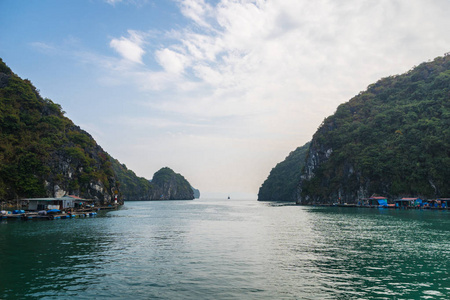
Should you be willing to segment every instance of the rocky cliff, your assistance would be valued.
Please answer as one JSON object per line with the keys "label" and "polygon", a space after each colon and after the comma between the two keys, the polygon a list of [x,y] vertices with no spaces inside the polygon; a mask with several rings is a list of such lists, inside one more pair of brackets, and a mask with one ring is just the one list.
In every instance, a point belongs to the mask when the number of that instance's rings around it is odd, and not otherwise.
{"label": "rocky cliff", "polygon": [[190,200],[194,199],[194,193],[191,186],[187,180],[181,175],[175,172],[168,167],[164,167],[155,173],[151,182],[153,186],[153,199],[164,200]]}
{"label": "rocky cliff", "polygon": [[310,143],[308,143],[303,146],[298,148],[290,153],[285,159],[285,160],[277,164],[271,171],[268,177],[259,189],[258,198],[259,201],[296,201],[296,191],[298,183],[301,178],[301,172],[305,163],[305,159],[309,149]]}
{"label": "rocky cliff", "polygon": [[117,160],[111,157],[110,158],[111,163],[119,182],[120,194],[121,198],[125,201],[154,200],[152,199],[153,191],[153,187],[149,180],[142,177],[138,177],[133,171],[128,169],[125,164],[122,164]]}
{"label": "rocky cliff", "polygon": [[325,119],[313,137],[297,189],[296,199],[299,204],[326,203],[355,203],[360,198],[367,197],[375,193],[394,198],[401,196],[443,197],[450,196],[450,55],[446,55],[428,63],[424,63],[404,74],[385,78],[372,85],[346,103],[339,106],[335,114]]}
{"label": "rocky cliff", "polygon": [[152,180],[148,180],[142,177],[138,177],[133,171],[128,169],[125,165],[116,160],[111,158],[112,165],[115,173],[119,181],[120,191],[120,195],[124,201],[133,201],[170,200],[190,200],[194,199],[194,191],[187,180],[181,175],[174,172],[174,171],[167,167],[161,169],[155,173]]}
{"label": "rocky cliff", "polygon": [[193,190],[184,177],[167,168],[163,168],[155,174],[152,182],[144,178],[137,177],[135,173],[105,152],[88,133],[82,130],[64,115],[61,106],[48,99],[41,97],[38,90],[29,81],[20,78],[0,60],[0,201],[30,197],[60,197],[68,194],[95,200],[100,203],[109,203],[117,193],[120,200],[194,199]]}
{"label": "rocky cliff", "polygon": [[195,199],[199,199],[200,197],[200,192],[199,190],[192,187],[193,193],[194,193],[194,197]]}
{"label": "rocky cliff", "polygon": [[90,199],[94,199],[102,203],[109,203],[117,189],[116,178],[109,161],[108,155],[95,141],[88,133],[82,130],[69,119],[65,117],[60,105],[54,103],[49,99],[43,99],[29,80],[23,80],[16,75],[0,59],[0,199],[12,199],[24,197],[57,197],[70,194]]}

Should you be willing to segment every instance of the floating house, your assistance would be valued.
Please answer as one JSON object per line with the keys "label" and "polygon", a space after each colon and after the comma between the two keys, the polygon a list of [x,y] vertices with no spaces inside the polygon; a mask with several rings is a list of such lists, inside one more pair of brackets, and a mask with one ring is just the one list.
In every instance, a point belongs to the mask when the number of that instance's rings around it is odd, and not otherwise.
{"label": "floating house", "polygon": [[395,206],[401,208],[405,208],[421,206],[423,205],[423,200],[419,198],[400,198],[402,199],[395,200]]}
{"label": "floating house", "polygon": [[27,206],[27,210],[34,211],[53,209],[57,209],[62,210],[66,209],[73,208],[81,207],[90,203],[92,200],[87,200],[76,196],[70,195],[65,196],[56,198],[34,198],[22,199],[22,205]]}
{"label": "floating house", "polygon": [[424,208],[438,208],[440,205],[440,201],[437,199],[430,199],[432,200],[428,200],[425,204],[424,202]]}
{"label": "floating house", "polygon": [[426,205],[426,208],[442,208],[444,209],[449,208],[450,202],[450,198],[439,198],[437,199],[429,200]]}
{"label": "floating house", "polygon": [[443,208],[449,208],[450,206],[450,198],[440,198],[436,200],[440,201],[442,209]]}
{"label": "floating house", "polygon": [[388,207],[387,197],[378,196],[374,196],[376,197],[372,197],[364,199],[366,203],[370,206],[387,207]]}

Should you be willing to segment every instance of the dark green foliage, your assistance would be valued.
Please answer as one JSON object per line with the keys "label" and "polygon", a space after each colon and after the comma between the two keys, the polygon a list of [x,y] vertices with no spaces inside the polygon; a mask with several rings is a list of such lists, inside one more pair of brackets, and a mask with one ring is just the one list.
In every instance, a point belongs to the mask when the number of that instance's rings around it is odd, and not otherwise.
{"label": "dark green foliage", "polygon": [[302,169],[304,165],[306,156],[310,145],[309,141],[308,143],[301,147],[299,147],[288,155],[285,160],[277,164],[271,171],[268,177],[259,189],[258,198],[259,201],[295,201],[295,195],[300,178]]}
{"label": "dark green foliage", "polygon": [[76,164],[88,165],[89,161],[85,154],[83,149],[79,147],[68,147],[64,149],[68,157],[70,157],[72,161],[78,163]]}
{"label": "dark green foliage", "polygon": [[[176,174],[174,171],[167,167],[164,167],[162,168],[154,174],[152,181],[152,183],[156,184],[161,185],[168,183]],[[177,180],[179,179],[178,177]]]}
{"label": "dark green foliage", "polygon": [[[163,168],[155,174],[154,183],[136,175],[106,153],[89,134],[73,124],[65,115],[60,105],[47,98],[43,99],[29,80],[23,80],[16,76],[0,59],[0,200],[7,200],[24,197],[41,197],[52,196],[56,187],[68,193],[101,201],[109,201],[116,192],[126,200],[192,199],[193,192],[188,182],[180,175],[167,168]],[[118,177],[120,182],[115,181]]]}
{"label": "dark green foliage", "polygon": [[53,186],[57,185],[68,193],[90,198],[105,199],[100,195],[91,192],[90,184],[101,184],[105,189],[104,194],[111,194],[115,184],[114,172],[102,149],[96,143],[91,136],[73,124],[71,120],[65,117],[60,105],[53,102],[49,99],[43,99],[29,80],[23,80],[13,73],[0,58],[0,200],[7,200],[18,197],[38,197],[53,196]]}
{"label": "dark green foliage", "polygon": [[4,73],[6,75],[10,75],[12,74],[12,70],[5,64],[1,58],[0,59],[0,73]]}
{"label": "dark green foliage", "polygon": [[[67,193],[91,199],[96,199],[102,202],[111,200],[116,192],[126,200],[193,199],[193,192],[188,182],[180,175],[167,168],[161,169],[155,176],[155,183],[151,183],[144,178],[138,177],[133,172],[108,155],[89,134],[73,124],[71,120],[65,117],[60,105],[47,98],[43,99],[29,80],[23,80],[14,74],[0,59],[0,200],[9,200],[24,197],[40,197],[53,196],[55,187]],[[120,182],[115,181],[120,177]]]}
{"label": "dark green foliage", "polygon": [[117,176],[119,183],[119,187],[122,198],[126,201],[135,200],[152,200],[153,188],[151,183],[146,179],[142,177],[138,177],[132,170],[127,169],[126,165],[121,163],[117,160],[111,157],[110,156],[110,160],[114,171]]}
{"label": "dark green foliage", "polygon": [[337,199],[338,193],[356,196],[357,189],[362,186],[369,195],[375,193],[393,197],[405,195],[429,197],[450,196],[450,56],[436,58],[433,62],[422,64],[405,74],[382,79],[346,103],[339,106],[335,114],[325,119],[313,138],[311,149],[319,153],[332,148],[332,155],[314,170],[314,177],[310,180],[302,180],[302,198],[309,197],[315,199]]}
{"label": "dark green foliage", "polygon": [[117,175],[119,182],[121,195],[125,201],[130,200],[190,200],[194,199],[194,193],[188,181],[181,175],[176,173],[168,167],[165,167],[156,172],[153,177],[152,182],[142,177],[138,177],[133,171],[127,169],[125,165],[114,159],[110,158],[114,170]]}
{"label": "dark green foliage", "polygon": [[18,179],[16,185],[18,189],[18,193],[21,194],[27,195],[31,197],[37,197],[41,195],[45,194],[44,184],[42,178],[45,174],[45,170],[43,164],[37,155],[33,153],[29,152],[19,157],[17,172]]}
{"label": "dark green foliage", "polygon": [[159,198],[166,200],[190,200],[194,199],[194,193],[191,186],[187,180],[181,175],[174,172],[171,168],[165,167],[155,173],[152,180],[152,184],[155,186],[155,190],[160,193]]}

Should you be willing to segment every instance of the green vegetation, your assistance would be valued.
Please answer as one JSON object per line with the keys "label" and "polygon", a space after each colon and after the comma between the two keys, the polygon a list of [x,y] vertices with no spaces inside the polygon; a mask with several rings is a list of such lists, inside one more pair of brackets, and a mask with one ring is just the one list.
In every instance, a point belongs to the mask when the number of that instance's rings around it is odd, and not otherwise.
{"label": "green vegetation", "polygon": [[[56,186],[67,193],[100,200],[105,200],[105,195],[111,196],[116,186],[114,173],[106,154],[90,135],[74,125],[72,121],[64,116],[61,106],[48,99],[43,99],[29,80],[23,80],[16,75],[0,60],[0,200],[7,200],[24,197],[38,197],[53,196]],[[104,189],[103,193],[91,188],[91,184],[99,185]]]}
{"label": "green vegetation", "polygon": [[194,199],[194,193],[188,181],[181,175],[176,173],[168,167],[165,167],[156,172],[153,177],[152,182],[142,177],[138,177],[133,171],[127,169],[125,165],[110,157],[113,168],[119,180],[120,194],[125,201],[130,200],[190,200]]}
{"label": "green vegetation", "polygon": [[165,167],[155,173],[152,180],[152,184],[158,188],[154,189],[158,192],[160,199],[171,200],[190,200],[194,199],[194,192],[191,186],[187,180],[181,175],[174,172],[171,168]]}
{"label": "green vegetation", "polygon": [[133,171],[128,169],[125,164],[122,164],[117,160],[111,157],[110,156],[110,160],[115,173],[117,176],[119,183],[120,194],[121,194],[123,200],[152,200],[153,191],[153,187],[151,183],[146,179],[142,177],[138,177]]}
{"label": "green vegetation", "polygon": [[[312,175],[305,170],[301,186],[301,197],[323,201],[336,201],[340,196],[348,200],[356,198],[358,190],[368,195],[375,193],[396,197],[404,195],[429,197],[450,196],[450,56],[446,55],[428,63],[424,63],[402,75],[385,78],[372,85],[348,102],[339,106],[335,114],[325,119],[313,138],[311,152],[321,163],[315,167]],[[326,150],[330,152],[329,159],[325,154]]]}
{"label": "green vegetation", "polygon": [[23,80],[16,75],[0,60],[0,200],[10,200],[27,197],[53,197],[56,192],[71,194],[90,199],[96,199],[101,202],[109,202],[116,192],[125,200],[193,199],[193,190],[184,177],[165,167],[156,173],[152,182],[140,177],[105,152],[88,133],[75,126],[71,120],[65,117],[60,105],[40,96],[38,91],[29,80]]}
{"label": "green vegetation", "polygon": [[259,201],[296,201],[295,194],[297,190],[297,186],[301,177],[301,173],[310,144],[309,142],[303,146],[298,148],[290,153],[285,159],[285,160],[277,164],[271,171],[268,177],[259,189],[258,198]]}

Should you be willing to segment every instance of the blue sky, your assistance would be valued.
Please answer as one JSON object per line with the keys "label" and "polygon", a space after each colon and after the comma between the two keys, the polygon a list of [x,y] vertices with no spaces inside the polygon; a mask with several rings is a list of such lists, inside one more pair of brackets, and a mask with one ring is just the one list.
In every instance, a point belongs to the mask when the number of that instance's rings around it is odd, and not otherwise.
{"label": "blue sky", "polygon": [[71,1],[49,0],[32,1],[18,0],[0,0],[0,56],[21,78],[28,78],[41,91],[41,95],[61,104],[68,117],[91,134],[104,149],[139,175],[150,179],[159,168],[167,166],[182,174],[205,196],[253,197],[273,167],[297,147],[309,141],[324,118],[333,113],[338,105],[346,101],[380,78],[406,72],[414,66],[450,51],[450,0],[356,0],[334,1],[279,0],[275,1],[248,0],[75,0]]}

